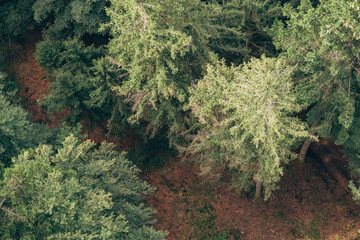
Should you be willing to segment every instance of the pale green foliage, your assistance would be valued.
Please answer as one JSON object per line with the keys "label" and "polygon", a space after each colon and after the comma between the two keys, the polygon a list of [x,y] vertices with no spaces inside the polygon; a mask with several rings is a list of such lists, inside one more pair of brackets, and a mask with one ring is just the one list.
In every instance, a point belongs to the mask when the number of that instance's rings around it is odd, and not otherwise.
{"label": "pale green foliage", "polygon": [[[217,54],[228,58],[229,62],[239,56],[246,58],[250,53],[249,41],[253,44],[257,41],[255,36],[260,36],[264,27],[268,21],[264,16],[257,18],[256,14],[271,8],[269,19],[276,15],[277,4],[267,1],[262,4],[259,0],[255,3],[234,1],[227,1],[223,4],[212,2],[205,3],[200,1],[178,0],[174,1],[136,0],[114,1],[107,10],[107,14],[111,17],[109,23],[103,25],[103,29],[109,30],[112,37],[108,45],[109,53],[108,61],[118,65],[120,69],[128,72],[128,76],[124,76],[113,89],[126,98],[126,101],[131,103],[133,113],[129,122],[146,122],[148,131],[153,138],[158,133],[159,129],[165,128],[171,135],[183,133],[187,124],[191,125],[191,119],[183,108],[189,97],[189,87],[202,77],[207,64],[217,60]],[[254,22],[258,23],[253,29]],[[250,11],[254,15],[249,17]]]}
{"label": "pale green foliage", "polygon": [[189,149],[199,155],[203,164],[208,166],[221,165],[225,162],[228,167],[236,169],[248,176],[244,179],[248,179],[252,176],[262,182],[265,188],[265,200],[270,196],[271,190],[275,188],[275,184],[283,173],[281,163],[286,163],[296,155],[291,152],[291,148],[297,140],[307,136],[304,126],[293,114],[301,110],[302,106],[297,103],[297,97],[293,90],[294,87],[291,80],[294,68],[288,66],[283,59],[275,59],[262,57],[240,67],[227,67],[222,61],[215,66],[209,65],[206,76],[200,80],[192,92],[189,105],[201,124],[200,129]]}
{"label": "pale green foliage", "polygon": [[354,0],[341,1],[331,0],[323,0],[315,9],[309,0],[303,0],[298,8],[294,9],[289,4],[285,6],[284,13],[289,19],[286,26],[278,20],[272,29],[275,40],[275,45],[286,52],[282,54],[289,59],[291,64],[296,64],[299,71],[296,82],[301,102],[312,106],[308,114],[308,122],[312,123],[319,119],[320,123],[317,132],[320,136],[333,137],[339,144],[343,144],[349,136],[347,132],[352,123],[355,110],[355,101],[354,88],[357,88],[355,77],[358,73],[360,28],[356,25],[360,11],[360,4]]}
{"label": "pale green foliage", "polygon": [[169,124],[173,132],[177,131],[181,124],[181,105],[187,100],[188,88],[195,78],[201,76],[202,70],[206,63],[212,58],[212,54],[207,45],[210,36],[214,29],[209,20],[213,7],[203,4],[199,1],[187,1],[183,0],[173,1],[168,0],[161,2],[152,0],[148,1],[126,0],[124,1],[113,1],[107,12],[111,19],[109,23],[103,26],[104,30],[109,28],[112,38],[108,46],[112,62],[117,64],[120,68],[129,72],[129,76],[121,81],[121,85],[115,88],[120,95],[124,95],[133,105],[132,109],[134,113],[132,120],[144,119],[150,122],[148,130],[153,136],[163,124]]}
{"label": "pale green foliage", "polygon": [[143,206],[142,202],[144,198],[143,194],[151,193],[153,189],[146,183],[138,179],[139,170],[121,154],[116,152],[113,145],[104,143],[97,149],[96,145],[89,141],[82,143],[75,137],[69,136],[63,143],[63,148],[55,152],[51,146],[42,145],[34,150],[26,151],[14,159],[14,165],[6,170],[1,184],[0,197],[2,202],[2,212],[6,214],[9,221],[0,231],[2,238],[45,239],[135,239],[130,236],[136,235],[146,239],[164,239],[164,233],[153,230],[149,225],[153,222],[151,218],[152,210]]}
{"label": "pale green foliage", "polygon": [[353,181],[350,181],[349,183],[349,187],[353,194],[353,200],[358,203],[359,203],[360,199],[360,189],[355,185]]}

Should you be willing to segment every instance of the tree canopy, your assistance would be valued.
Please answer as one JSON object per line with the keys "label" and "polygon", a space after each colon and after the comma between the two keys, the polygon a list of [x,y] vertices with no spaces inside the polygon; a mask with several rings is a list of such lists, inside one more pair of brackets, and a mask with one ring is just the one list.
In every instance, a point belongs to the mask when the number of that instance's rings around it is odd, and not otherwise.
{"label": "tree canopy", "polygon": [[[82,121],[107,123],[105,131],[108,135],[120,137],[123,129],[133,126],[149,145],[132,149],[131,156],[152,155],[164,142],[183,153],[193,153],[192,158],[200,163],[204,172],[220,170],[230,172],[236,188],[248,190],[256,185],[256,197],[260,196],[262,185],[265,200],[269,198],[284,172],[284,166],[298,157],[303,164],[310,144],[320,137],[332,140],[343,147],[355,180],[360,176],[360,113],[359,96],[360,50],[359,4],[357,0],[300,0],[161,0],[65,0],[18,0],[10,2],[0,1],[0,45],[26,42],[23,34],[35,29],[42,32],[42,39],[36,46],[35,58],[51,79],[50,92],[39,101],[43,111],[49,113],[60,112],[68,108],[67,124],[74,128]],[[0,56],[0,160],[5,173],[0,192],[6,228],[1,228],[1,234],[10,238],[22,236],[29,238],[70,238],[70,233],[78,238],[120,238],[139,239],[149,236],[162,239],[165,234],[151,228],[151,210],[143,205],[143,195],[154,191],[151,187],[138,179],[139,170],[126,159],[124,153],[117,153],[112,145],[105,143],[99,147],[89,142],[81,143],[71,136],[60,146],[56,130],[50,130],[41,124],[30,122],[31,116],[22,107],[17,95],[15,79],[7,77],[8,70],[2,62],[6,57]],[[356,199],[360,199],[357,181],[350,184]]]}
{"label": "tree canopy", "polygon": [[49,145],[42,145],[35,149],[25,151],[14,159],[14,164],[5,170],[4,179],[0,184],[1,212],[2,222],[0,232],[1,238],[12,239],[22,238],[34,239],[164,239],[165,233],[155,230],[151,227],[153,211],[142,204],[145,194],[151,193],[153,189],[145,182],[138,179],[139,169],[126,159],[124,154],[116,152],[112,144],[103,143],[98,149],[95,144],[89,141],[82,143],[73,136],[69,136],[63,143],[63,147],[56,151]]}
{"label": "tree canopy", "polygon": [[49,141],[54,137],[55,133],[50,131],[45,125],[37,123],[31,123],[30,114],[18,104],[10,102],[12,101],[17,91],[7,86],[7,76],[5,72],[0,72],[0,124],[0,164],[4,164],[7,166],[11,163],[11,158],[17,156],[22,149],[37,147],[41,143],[45,143]]}
{"label": "tree canopy", "polygon": [[271,190],[275,188],[275,184],[283,174],[281,163],[287,163],[296,156],[291,151],[296,141],[308,136],[305,126],[296,116],[296,112],[302,111],[303,106],[298,103],[292,80],[294,68],[287,66],[285,59],[263,58],[253,59],[248,63],[238,67],[227,67],[222,61],[214,66],[209,65],[206,76],[193,88],[189,106],[201,124],[189,150],[199,153],[203,165],[226,165],[239,171],[240,186],[246,186],[247,181],[253,178],[263,183],[265,190],[265,200],[270,196]]}

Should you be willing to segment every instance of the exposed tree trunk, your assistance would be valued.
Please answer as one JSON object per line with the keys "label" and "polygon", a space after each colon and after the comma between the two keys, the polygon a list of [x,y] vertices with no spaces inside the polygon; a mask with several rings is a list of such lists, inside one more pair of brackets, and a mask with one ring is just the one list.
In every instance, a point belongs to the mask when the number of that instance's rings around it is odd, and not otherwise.
{"label": "exposed tree trunk", "polygon": [[346,192],[350,192],[350,190],[348,186],[349,183],[347,178],[343,175],[341,170],[333,163],[337,161],[338,161],[339,156],[335,153],[336,149],[335,150],[333,144],[330,144],[327,139],[323,139],[318,142],[313,145],[312,144],[312,149],[325,167],[327,172],[336,179],[337,182],[340,188]]}
{"label": "exposed tree trunk", "polygon": [[348,181],[340,172],[336,167],[336,166],[331,163],[331,161],[332,157],[328,155],[327,156],[319,157],[326,168],[327,171],[336,179],[338,183],[344,191],[349,192],[348,183],[349,185]]}
{"label": "exposed tree trunk", "polygon": [[262,184],[260,180],[259,179],[255,179],[256,184],[256,188],[255,197],[253,198],[258,199],[261,197],[261,192]]}
{"label": "exposed tree trunk", "polygon": [[[303,164],[306,156],[311,143],[310,137],[308,137],[304,142],[300,150],[298,157],[300,162]],[[310,132],[314,132],[315,128],[316,128],[320,121],[320,118],[319,118],[312,124],[310,128]]]}

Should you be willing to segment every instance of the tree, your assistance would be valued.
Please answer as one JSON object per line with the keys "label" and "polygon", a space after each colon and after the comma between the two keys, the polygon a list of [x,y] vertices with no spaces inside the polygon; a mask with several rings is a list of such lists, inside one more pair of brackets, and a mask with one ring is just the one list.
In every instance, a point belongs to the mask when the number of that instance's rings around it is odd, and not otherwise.
{"label": "tree", "polygon": [[216,36],[212,36],[210,43],[211,49],[218,54],[220,59],[225,58],[229,62],[240,64],[249,60],[250,57],[255,57],[259,58],[263,53],[267,56],[272,57],[276,55],[275,48],[269,35],[265,30],[267,28],[271,26],[276,18],[281,16],[281,9],[279,1],[273,0],[227,0],[225,1],[212,1],[221,5],[221,10],[212,15],[211,19],[218,27],[219,34]]}
{"label": "tree", "polygon": [[3,87],[7,82],[7,78],[6,73],[0,72],[0,163],[6,164],[4,165],[9,167],[11,158],[17,156],[22,149],[35,147],[42,143],[46,143],[54,138],[55,132],[51,131],[44,125],[36,123],[32,123],[30,117],[29,113],[20,106],[10,102],[16,92],[13,90],[4,92]]}
{"label": "tree", "polygon": [[56,152],[51,146],[42,145],[34,150],[27,150],[14,159],[13,167],[6,169],[0,192],[1,203],[0,205],[4,224],[0,231],[1,238],[14,239],[107,239],[164,239],[165,233],[153,229],[150,225],[153,221],[151,217],[153,211],[142,203],[145,194],[151,193],[153,189],[145,182],[138,179],[139,169],[126,159],[124,153],[115,152],[113,144],[104,143],[99,147],[89,141],[82,143],[75,137],[69,136],[63,143],[63,147]]}
{"label": "tree", "polygon": [[[123,1],[113,0],[106,11],[111,20],[102,26],[102,30],[108,30],[111,37],[108,47],[109,51],[108,60],[126,72],[113,88],[131,104],[132,115],[129,120],[130,122],[145,123],[149,137],[153,137],[163,129],[172,140],[181,133],[187,130],[192,123],[192,117],[183,109],[189,97],[189,88],[204,76],[206,64],[217,61],[217,54],[226,57],[231,61],[237,58],[245,58],[249,55],[250,47],[246,49],[248,42],[255,44],[253,37],[261,32],[267,20],[260,12],[270,10],[270,19],[275,15],[272,11],[276,12],[277,5],[268,1],[262,5],[258,0],[255,5],[249,2],[243,3],[239,1],[226,1],[221,4],[214,1],[209,2],[182,0],[173,1],[137,0],[127,0]],[[250,29],[251,22],[247,13],[248,6],[254,14],[253,20],[258,23],[257,27]],[[255,17],[257,10],[264,19]]]}
{"label": "tree", "polygon": [[0,40],[9,41],[13,41],[25,33],[35,28],[36,24],[33,18],[34,17],[34,13],[31,8],[35,0],[16,0],[12,1],[0,1],[1,6],[0,7],[0,27],[1,31],[0,36]]}
{"label": "tree", "polygon": [[[105,3],[101,1],[78,3],[78,1],[68,1],[60,6],[55,0],[49,9],[42,0],[37,0],[34,5],[35,17],[36,21],[55,18],[46,33],[46,40],[37,46],[37,58],[41,66],[50,70],[50,75],[55,77],[50,95],[45,98],[44,105],[53,111],[57,111],[65,107],[70,107],[72,120],[77,119],[84,111],[101,118],[109,118],[110,132],[117,132],[128,122],[141,128],[146,127],[147,138],[166,134],[172,141],[191,126],[192,117],[183,108],[189,96],[188,88],[203,76],[206,64],[217,59],[216,54],[230,61],[240,62],[252,55],[258,55],[262,52],[271,52],[272,44],[258,42],[269,38],[263,29],[279,14],[279,7],[276,1],[227,1],[223,3],[181,0],[160,2],[131,0],[123,1],[111,1],[106,8],[107,18],[103,18],[100,8]],[[96,33],[94,25],[102,23],[102,32],[112,36],[106,50],[101,47],[101,54],[90,54],[95,48],[82,45],[82,40],[63,40],[64,36],[79,37],[85,33]],[[94,22],[88,30],[82,24],[89,21]],[[84,8],[87,14],[80,14]],[[74,10],[80,3],[81,7]],[[75,18],[79,11],[79,16]],[[81,23],[77,19],[81,19]]]}
{"label": "tree", "polygon": [[36,0],[33,5],[32,8],[34,12],[34,18],[38,23],[46,21],[47,23],[46,35],[52,39],[65,39],[73,34],[78,37],[82,37],[85,33],[92,34],[98,33],[99,25],[107,21],[107,17],[105,13],[106,0],[85,0],[87,1],[73,0],[60,1],[58,0]]}
{"label": "tree", "polygon": [[96,89],[91,82],[93,61],[103,56],[103,49],[92,46],[86,47],[78,38],[62,41],[55,41],[49,40],[41,42],[37,45],[35,56],[41,67],[47,69],[49,77],[55,78],[50,85],[50,94],[46,95],[41,102],[42,106],[45,107],[46,111],[52,113],[61,111],[68,107],[71,112],[69,118],[74,123],[78,121],[83,117],[84,113],[91,115],[96,119],[96,115],[101,116],[101,109],[97,109],[93,110],[86,102],[90,100],[90,93]]}
{"label": "tree", "polygon": [[121,130],[127,123],[126,119],[130,116],[129,104],[124,102],[124,98],[116,95],[112,88],[116,83],[117,78],[125,72],[118,71],[118,68],[105,59],[106,50],[102,47],[86,46],[79,38],[77,38],[60,41],[48,40],[38,43],[35,56],[42,68],[47,69],[47,75],[55,80],[50,85],[51,90],[40,103],[45,111],[52,113],[56,112],[60,112],[66,108],[70,109],[70,115],[65,118],[72,124],[77,123],[80,119],[88,118],[90,122],[97,121],[108,120],[109,133],[117,136],[121,136]]}
{"label": "tree", "polygon": [[[329,0],[321,1],[315,8],[309,0],[304,0],[297,8],[293,8],[289,3],[284,6],[284,16],[288,18],[285,24],[278,20],[272,29],[276,47],[284,51],[283,56],[289,59],[290,64],[297,67],[296,84],[300,102],[310,106],[307,111],[307,121],[312,127],[312,131],[319,136],[335,139],[337,144],[344,144],[349,137],[348,131],[353,122],[357,98],[355,94],[358,90],[357,77],[359,73],[358,66],[359,62],[358,55],[360,29],[355,25],[359,12],[359,2],[350,0],[343,2]],[[304,160],[310,141],[306,140],[301,150],[300,159]]]}
{"label": "tree", "polygon": [[271,191],[276,188],[275,184],[283,174],[282,163],[287,163],[296,156],[291,150],[295,143],[308,135],[303,123],[296,117],[295,113],[301,111],[303,106],[297,102],[297,98],[292,81],[294,67],[289,67],[284,59],[278,59],[262,57],[261,59],[253,59],[248,63],[238,67],[227,67],[224,62],[220,62],[213,66],[209,64],[206,76],[198,82],[192,91],[189,106],[199,121],[199,129],[188,149],[191,152],[196,153],[205,170],[217,167],[235,169],[237,173],[237,185],[243,188],[254,179],[257,184],[256,198],[260,196],[260,189],[263,184],[265,191],[265,199],[269,199]]}
{"label": "tree", "polygon": [[161,3],[157,1],[147,1],[127,0],[125,1],[112,1],[107,13],[110,17],[110,22],[102,27],[109,30],[112,38],[108,44],[110,60],[117,64],[119,68],[127,71],[129,75],[123,79],[119,79],[116,88],[118,94],[125,96],[132,105],[133,116],[130,121],[144,120],[148,123],[147,130],[150,136],[154,137],[162,127],[168,127],[170,132],[178,132],[186,120],[181,107],[188,97],[188,88],[195,79],[201,76],[203,67],[213,56],[207,44],[209,36],[214,30],[212,23],[208,20],[213,8],[198,1],[165,1]]}

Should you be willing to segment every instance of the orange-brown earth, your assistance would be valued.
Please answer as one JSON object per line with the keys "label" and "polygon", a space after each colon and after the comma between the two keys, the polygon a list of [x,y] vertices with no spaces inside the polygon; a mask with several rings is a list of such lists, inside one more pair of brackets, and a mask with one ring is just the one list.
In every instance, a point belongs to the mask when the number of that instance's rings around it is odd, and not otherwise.
{"label": "orange-brown earth", "polygon": [[[277,239],[359,239],[357,232],[360,227],[359,217],[360,209],[352,200],[350,194],[326,168],[322,156],[329,156],[329,154],[322,155],[321,148],[323,143],[335,151],[335,158],[329,161],[337,160],[344,165],[341,149],[330,144],[322,142],[312,146],[310,150],[310,156],[307,160],[307,164],[303,166],[295,162],[286,167],[285,175],[279,183],[279,190],[275,191],[268,202],[255,201],[243,194],[239,194],[229,189],[229,182],[224,178],[222,182],[216,182],[208,181],[199,175],[199,166],[177,159],[167,159],[162,167],[145,171],[142,177],[158,189],[155,193],[147,198],[147,202],[158,212],[155,216],[158,220],[154,227],[170,232],[167,239],[247,239],[251,240],[262,239],[266,240]],[[53,118],[41,112],[36,101],[49,92],[49,85],[50,81],[33,56],[35,49],[34,43],[41,39],[40,34],[33,34],[31,38],[25,45],[12,45],[10,72],[15,73],[21,89],[19,93],[21,97],[25,99],[26,107],[33,115],[33,121],[42,121],[51,127],[55,126],[62,116],[68,114],[68,110],[57,114]],[[85,128],[84,133],[88,134],[90,138],[97,142],[108,140],[120,145],[122,149],[129,150],[133,147],[136,141],[129,131],[122,141],[107,138],[104,133],[104,124],[98,123],[91,132]],[[81,123],[86,126],[84,119]],[[346,167],[341,170],[346,172]]]}
{"label": "orange-brown earth", "polygon": [[[44,123],[51,128],[57,126],[63,117],[70,114],[70,109],[64,109],[64,111],[60,113],[50,114],[44,113],[38,103],[42,99],[44,95],[49,94],[50,90],[50,84],[51,80],[46,75],[46,70],[41,69],[34,56],[35,50],[36,50],[35,43],[41,41],[41,33],[35,32],[28,36],[30,36],[24,43],[23,45],[19,44],[13,44],[9,45],[10,50],[8,50],[10,59],[9,74],[16,74],[16,79],[20,87],[19,92],[20,97],[24,100],[24,104],[27,110],[31,113],[33,122],[40,122]],[[123,132],[126,139],[119,141],[112,137],[107,137],[105,131],[106,125],[106,121],[99,123],[94,123],[91,130],[87,129],[88,124],[87,120],[84,119],[80,121],[83,127],[83,134],[87,134],[88,138],[96,142],[108,141],[120,146],[121,149],[128,151],[135,143],[135,141],[128,131]]]}
{"label": "orange-brown earth", "polygon": [[148,198],[148,203],[157,210],[158,223],[154,227],[170,231],[167,239],[213,239],[225,232],[230,237],[224,239],[262,239],[266,240],[275,239],[358,239],[357,231],[360,227],[359,217],[360,209],[352,200],[350,194],[341,187],[333,176],[329,174],[321,161],[313,158],[308,158],[305,167],[295,162],[286,168],[285,175],[279,183],[279,189],[275,191],[268,202],[256,201],[242,194],[238,194],[231,190],[229,182],[209,183],[199,176],[199,168],[195,165],[174,159],[166,163],[161,169],[153,170],[145,174],[145,179],[158,189],[156,193]]}

